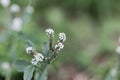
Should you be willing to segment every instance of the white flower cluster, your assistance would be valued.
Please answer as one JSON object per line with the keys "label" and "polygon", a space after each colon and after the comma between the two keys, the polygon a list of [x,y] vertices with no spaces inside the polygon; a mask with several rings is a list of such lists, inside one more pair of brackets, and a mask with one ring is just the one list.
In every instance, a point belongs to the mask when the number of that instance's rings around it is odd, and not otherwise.
{"label": "white flower cluster", "polygon": [[110,72],[111,76],[113,76],[114,77],[117,73],[117,67],[113,68]]}
{"label": "white flower cluster", "polygon": [[52,36],[53,38],[54,34],[54,30],[52,29],[46,29],[46,31],[45,31],[48,36]]}
{"label": "white flower cluster", "polygon": [[[66,41],[66,36],[65,33],[59,33],[59,39],[57,43],[54,48],[52,47],[53,50],[52,50],[53,55],[52,56],[49,56],[50,58],[46,58],[42,55],[42,53],[38,53],[38,52],[36,52],[36,50],[33,47],[28,47],[26,49],[27,54],[32,54],[33,57],[32,59],[31,62],[33,65],[37,65],[39,62],[42,62],[42,61],[47,61],[47,62],[50,62],[54,56],[55,57],[59,51],[64,48],[64,44],[63,43],[64,41]],[[54,36],[54,30],[53,29],[48,29],[45,31],[49,37],[53,37]],[[49,47],[51,46],[51,44],[49,44]],[[50,40],[53,41],[53,40]],[[52,39],[52,38],[51,38]],[[50,49],[49,49],[50,50]],[[45,59],[44,58],[45,58]]]}
{"label": "white flower cluster", "polygon": [[12,4],[10,7],[10,11],[14,13],[20,12],[20,6],[16,4]]}
{"label": "white flower cluster", "polygon": [[[13,3],[15,4],[11,4],[11,0],[0,0],[0,5],[3,5],[1,6],[10,12],[8,13],[12,13],[13,14],[9,15],[13,17],[11,22],[11,26],[10,29],[15,31],[18,32],[22,30],[22,27],[24,18],[20,17],[17,16],[19,15],[20,16],[21,15],[20,11],[21,11],[21,7],[17,4]],[[28,5],[29,6],[27,6],[23,9],[26,11],[23,11],[27,13],[32,14],[34,12],[34,8],[33,7]],[[27,15],[24,13],[25,15],[25,19],[26,17],[27,16],[27,17],[31,16],[27,14]],[[19,12],[20,14],[18,14]],[[26,21],[27,20],[25,20],[25,21]]]}
{"label": "white flower cluster", "polygon": [[26,49],[26,53],[29,54],[31,54],[34,50],[34,48],[32,47],[27,47]]}
{"label": "white flower cluster", "polygon": [[1,68],[5,70],[9,70],[11,66],[10,65],[8,62],[5,62],[1,64]]}
{"label": "white flower cluster", "polygon": [[12,22],[12,27],[11,25],[12,29],[12,30],[17,31],[19,31],[17,32],[21,31],[23,22],[21,18],[19,17],[15,17]]}
{"label": "white flower cluster", "polygon": [[[40,53],[35,52],[35,49],[33,47],[28,47],[26,48],[26,52],[27,54],[32,54],[33,55],[33,58],[32,58],[31,62],[33,65],[37,65],[39,62],[42,62],[44,58],[44,56]],[[32,53],[33,53],[33,54]]]}
{"label": "white flower cluster", "polygon": [[119,45],[116,49],[116,51],[119,55],[120,53],[120,47]]}
{"label": "white flower cluster", "polygon": [[37,65],[38,63],[43,61],[44,57],[41,53],[36,53],[34,56],[33,54],[34,58],[33,57],[31,62],[33,65]]}
{"label": "white flower cluster", "polygon": [[[56,45],[55,44],[55,49],[59,51],[64,48],[64,46],[63,42],[67,41],[66,40],[66,34],[62,32],[63,33],[59,33],[59,39]],[[48,36],[54,36],[54,30],[49,28],[50,29],[46,29],[46,31],[44,32],[46,32]]]}
{"label": "white flower cluster", "polygon": [[64,48],[64,44],[60,42],[59,43],[55,45],[55,49],[58,49],[59,51]]}
{"label": "white flower cluster", "polygon": [[25,9],[26,12],[31,14],[32,13],[34,12],[34,8],[31,6],[27,6]]}
{"label": "white flower cluster", "polygon": [[10,0],[0,0],[1,5],[4,7],[8,7],[10,4]]}
{"label": "white flower cluster", "polygon": [[62,42],[66,41],[66,37],[65,33],[59,33],[59,41],[64,41]]}

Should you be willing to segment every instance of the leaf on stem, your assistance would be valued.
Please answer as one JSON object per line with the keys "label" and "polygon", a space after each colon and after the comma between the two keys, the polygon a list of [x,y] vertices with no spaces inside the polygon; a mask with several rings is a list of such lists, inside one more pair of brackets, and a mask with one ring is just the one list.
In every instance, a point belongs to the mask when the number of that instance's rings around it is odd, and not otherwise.
{"label": "leaf on stem", "polygon": [[22,72],[24,71],[27,66],[31,65],[31,63],[25,60],[19,59],[20,60],[16,60],[13,64],[13,66],[17,71]]}
{"label": "leaf on stem", "polygon": [[42,71],[38,70],[37,69],[35,76],[35,80],[47,80],[47,68]]}
{"label": "leaf on stem", "polygon": [[45,57],[46,56],[47,58],[49,51],[49,47],[48,42],[44,42],[42,49],[42,51]]}
{"label": "leaf on stem", "polygon": [[24,73],[24,80],[31,80],[33,76],[33,73],[35,69],[33,65],[29,65],[29,66],[25,68]]}

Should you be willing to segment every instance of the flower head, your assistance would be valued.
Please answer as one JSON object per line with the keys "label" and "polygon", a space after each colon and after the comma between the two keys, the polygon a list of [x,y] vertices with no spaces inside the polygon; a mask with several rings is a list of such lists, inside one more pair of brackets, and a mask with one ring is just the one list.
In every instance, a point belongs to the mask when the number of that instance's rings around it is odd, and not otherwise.
{"label": "flower head", "polygon": [[33,57],[31,62],[33,65],[37,65],[39,61],[38,61],[34,58]]}
{"label": "flower head", "polygon": [[20,8],[19,5],[15,4],[13,4],[12,6],[11,4],[10,11],[14,13],[20,12]]}
{"label": "flower head", "polygon": [[66,37],[65,33],[59,33],[59,40],[64,42],[65,40],[66,42]]}
{"label": "flower head", "polygon": [[10,4],[10,0],[0,0],[1,5],[4,7],[8,7]]}
{"label": "flower head", "polygon": [[60,43],[59,41],[59,43],[55,45],[55,49],[58,49],[59,51],[64,48],[64,47],[63,43]]}
{"label": "flower head", "polygon": [[54,30],[52,29],[46,29],[46,31],[45,31],[48,36],[52,36],[53,38],[54,34]]}
{"label": "flower head", "polygon": [[12,24],[12,30],[19,31],[21,31],[23,22],[21,18],[17,17],[13,19]]}
{"label": "flower head", "polygon": [[120,47],[119,45],[116,49],[116,51],[119,55],[120,53]]}
{"label": "flower head", "polygon": [[33,55],[36,60],[37,61],[41,61],[39,62],[43,61],[44,57],[41,53],[35,53],[37,54]]}
{"label": "flower head", "polygon": [[10,68],[10,64],[7,62],[5,62],[1,64],[1,68],[5,70],[9,70]]}
{"label": "flower head", "polygon": [[34,48],[32,47],[27,47],[26,49],[26,53],[31,54],[33,52]]}
{"label": "flower head", "polygon": [[33,54],[34,58],[33,57],[31,62],[33,65],[37,65],[38,63],[43,61],[44,57],[41,53],[36,53],[34,56]]}
{"label": "flower head", "polygon": [[115,76],[117,73],[117,67],[113,68],[110,72],[111,76]]}

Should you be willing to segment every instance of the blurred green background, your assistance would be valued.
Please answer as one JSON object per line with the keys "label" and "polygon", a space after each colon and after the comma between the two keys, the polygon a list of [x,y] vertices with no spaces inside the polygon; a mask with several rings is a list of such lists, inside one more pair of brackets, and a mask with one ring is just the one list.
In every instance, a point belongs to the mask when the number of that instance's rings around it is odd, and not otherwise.
{"label": "blurred green background", "polygon": [[[118,41],[120,34],[120,0],[11,0],[11,4],[7,7],[2,7],[4,6],[0,5],[0,62],[1,66],[0,71],[1,75],[0,76],[0,80],[4,80],[6,75],[12,75],[11,80],[22,80],[22,75],[24,74],[16,72],[12,67],[12,63],[18,58],[31,59],[30,56],[27,55],[25,51],[25,40],[31,40],[35,45],[38,51],[40,52],[42,51],[42,47],[44,42],[47,41],[47,37],[45,31],[48,27],[54,29],[55,33],[55,40],[53,41],[57,41],[59,32],[65,32],[67,37],[67,41],[65,42],[65,46],[63,50],[61,51],[59,56],[56,59],[51,66],[49,70],[48,76],[48,80],[120,80],[120,78],[118,78],[116,67],[118,67],[119,61],[118,59],[119,57],[116,52],[116,48],[119,44]],[[11,29],[12,20],[16,17],[19,17],[23,20],[21,29],[18,31]],[[10,12],[10,9],[9,9],[12,4],[16,4],[20,6],[20,11],[14,13]],[[31,12],[26,12],[26,6],[32,6]],[[4,64],[5,63],[9,64],[8,68],[3,69],[2,65]],[[12,70],[12,74],[11,73]]]}

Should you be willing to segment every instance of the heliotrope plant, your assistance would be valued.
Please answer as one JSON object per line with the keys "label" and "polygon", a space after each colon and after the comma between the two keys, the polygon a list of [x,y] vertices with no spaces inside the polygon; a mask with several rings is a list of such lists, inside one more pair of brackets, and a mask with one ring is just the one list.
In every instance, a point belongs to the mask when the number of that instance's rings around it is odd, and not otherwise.
{"label": "heliotrope plant", "polygon": [[54,30],[52,29],[46,29],[46,31],[45,31],[48,37],[48,42],[45,43],[43,47],[43,51],[41,53],[36,51],[35,47],[31,41],[26,41],[26,49],[25,49],[27,54],[32,56],[32,57],[31,61],[29,61],[21,59],[16,60],[13,65],[18,71],[23,72],[24,72],[24,76],[23,79],[26,80],[32,80],[30,79],[34,78],[34,80],[47,80],[46,74],[47,76],[47,70],[46,70],[49,65],[50,64],[51,64],[54,59],[55,61],[55,59],[60,51],[64,48],[64,44],[62,44],[66,41],[66,37],[65,33],[59,33],[59,38],[56,44],[54,46],[53,42],[54,44],[53,40],[54,36]]}

